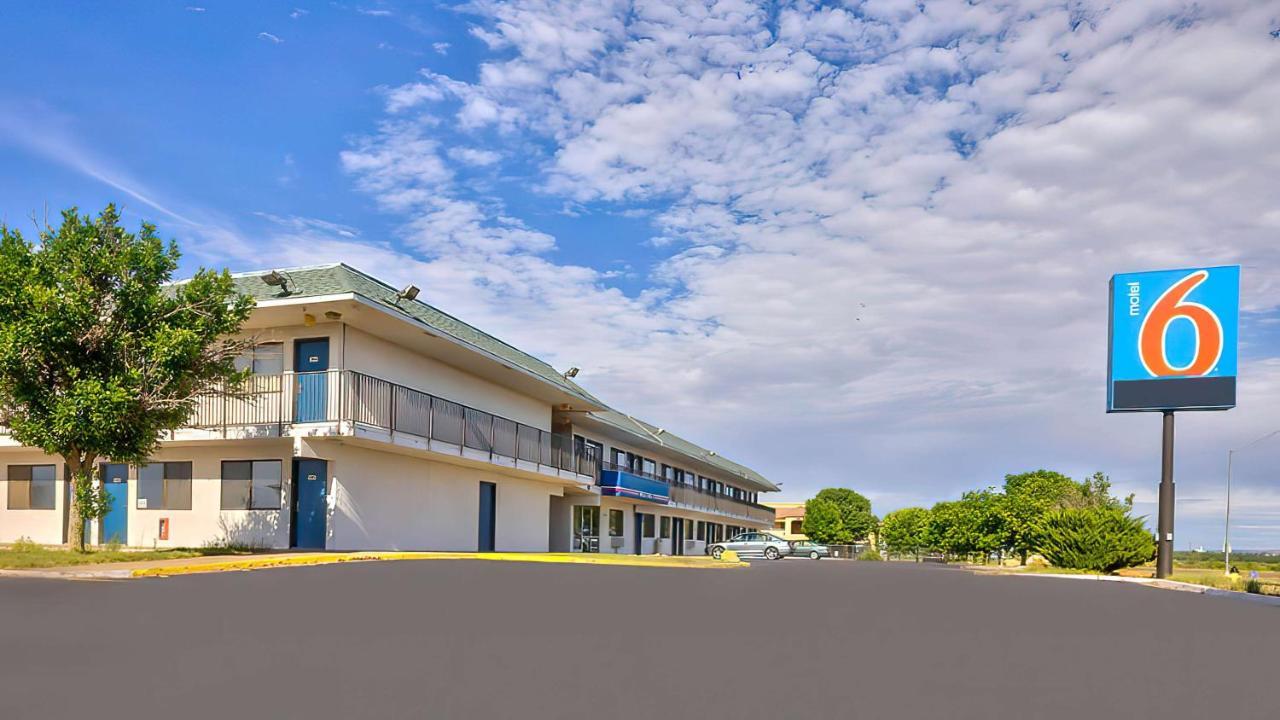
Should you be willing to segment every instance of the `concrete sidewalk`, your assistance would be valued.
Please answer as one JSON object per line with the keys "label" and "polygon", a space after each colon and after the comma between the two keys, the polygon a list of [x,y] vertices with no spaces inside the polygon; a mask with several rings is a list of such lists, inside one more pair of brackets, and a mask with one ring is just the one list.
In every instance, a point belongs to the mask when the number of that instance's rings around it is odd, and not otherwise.
{"label": "concrete sidewalk", "polygon": [[1153,578],[1092,574],[1033,572],[1021,572],[996,569],[987,569],[983,566],[964,566],[978,575],[1009,577],[1020,577],[1126,583],[1159,589],[1193,593],[1217,597],[1222,597],[1280,607],[1280,596],[1276,596],[1219,588],[1187,582]]}
{"label": "concrete sidewalk", "polygon": [[451,560],[475,560],[538,563],[608,565],[636,567],[721,569],[747,567],[748,563],[742,562],[735,556],[717,560],[709,557],[614,555],[575,553],[511,553],[366,551],[344,552],[310,551],[296,551],[238,556],[212,556],[159,560],[95,564],[41,568],[0,570],[0,576],[46,578],[76,580],[120,580],[145,577],[161,577],[201,573],[256,570],[285,567],[322,565],[351,562]]}

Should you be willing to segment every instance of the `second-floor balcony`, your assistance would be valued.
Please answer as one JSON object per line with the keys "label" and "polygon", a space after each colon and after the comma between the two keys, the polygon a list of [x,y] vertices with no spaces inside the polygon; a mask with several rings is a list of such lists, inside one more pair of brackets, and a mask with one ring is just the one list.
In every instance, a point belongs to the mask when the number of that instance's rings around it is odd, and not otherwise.
{"label": "second-floor balcony", "polygon": [[335,369],[319,372],[250,376],[243,384],[197,399],[188,429],[175,434],[175,439],[230,439],[298,435],[343,435],[364,437],[545,474],[595,479],[598,475],[598,460],[592,453],[575,450],[572,435],[557,434],[376,377],[350,370]]}
{"label": "second-floor balcony", "polygon": [[772,508],[736,498],[725,494],[710,492],[692,485],[669,481],[659,476],[639,471],[609,462],[602,462],[599,482],[602,494],[641,500],[661,505],[669,505],[750,520],[773,526],[775,513]]}

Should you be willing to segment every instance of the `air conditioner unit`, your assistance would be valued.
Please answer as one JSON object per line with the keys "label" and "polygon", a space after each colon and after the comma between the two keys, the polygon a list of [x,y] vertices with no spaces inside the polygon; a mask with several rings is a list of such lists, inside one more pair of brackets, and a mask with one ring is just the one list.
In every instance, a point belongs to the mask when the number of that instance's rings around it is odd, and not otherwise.
{"label": "air conditioner unit", "polygon": [[615,549],[622,548],[624,544],[624,538],[620,537],[610,537],[610,544],[611,548]]}

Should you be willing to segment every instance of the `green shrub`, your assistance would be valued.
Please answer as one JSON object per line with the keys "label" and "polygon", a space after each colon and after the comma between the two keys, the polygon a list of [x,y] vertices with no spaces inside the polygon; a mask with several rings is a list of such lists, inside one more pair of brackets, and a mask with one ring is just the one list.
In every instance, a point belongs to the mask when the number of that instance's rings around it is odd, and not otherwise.
{"label": "green shrub", "polygon": [[1136,566],[1151,561],[1155,554],[1156,544],[1141,518],[1130,516],[1126,509],[1114,507],[1083,507],[1052,511],[1045,516],[1041,541],[1041,553],[1054,566],[1110,573],[1121,568]]}
{"label": "green shrub", "polygon": [[882,561],[883,559],[879,550],[874,547],[868,546],[861,551],[857,556],[856,560],[867,561]]}
{"label": "green shrub", "polygon": [[1248,581],[1245,589],[1247,593],[1258,594],[1262,594],[1262,588],[1259,580],[1255,578],[1248,579]]}
{"label": "green shrub", "polygon": [[10,550],[16,553],[28,553],[43,550],[43,546],[35,542],[27,536],[21,536],[14,541],[10,546]]}

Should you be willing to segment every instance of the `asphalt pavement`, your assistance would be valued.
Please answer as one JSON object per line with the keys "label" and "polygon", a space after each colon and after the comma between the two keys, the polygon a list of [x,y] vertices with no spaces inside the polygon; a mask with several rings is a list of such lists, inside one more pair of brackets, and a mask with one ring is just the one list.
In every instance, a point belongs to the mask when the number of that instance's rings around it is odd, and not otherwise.
{"label": "asphalt pavement", "polygon": [[1280,607],[1121,584],[1059,579],[976,576],[956,568],[893,563],[785,560],[738,570],[663,569],[459,561],[365,563],[111,582],[0,578],[0,718],[515,718],[1017,718],[1280,718],[1275,679],[1280,665]]}

